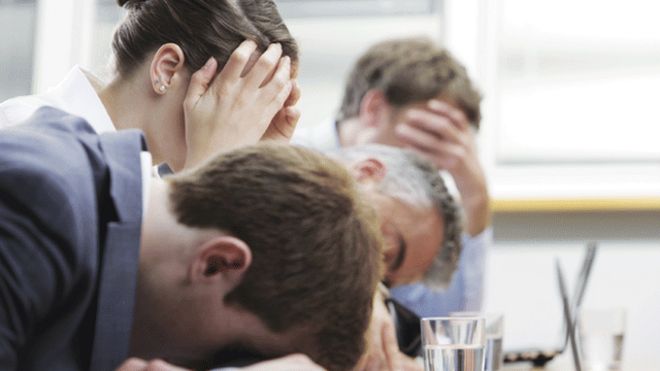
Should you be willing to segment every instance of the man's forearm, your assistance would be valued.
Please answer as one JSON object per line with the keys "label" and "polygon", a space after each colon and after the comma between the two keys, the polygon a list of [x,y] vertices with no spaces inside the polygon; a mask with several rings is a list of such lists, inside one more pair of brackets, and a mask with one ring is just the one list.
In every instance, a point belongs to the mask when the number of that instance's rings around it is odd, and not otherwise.
{"label": "man's forearm", "polygon": [[462,196],[462,202],[466,219],[465,232],[471,236],[475,236],[483,232],[490,225],[491,221],[490,198],[486,189],[482,190],[484,191],[475,194],[471,194],[466,197]]}

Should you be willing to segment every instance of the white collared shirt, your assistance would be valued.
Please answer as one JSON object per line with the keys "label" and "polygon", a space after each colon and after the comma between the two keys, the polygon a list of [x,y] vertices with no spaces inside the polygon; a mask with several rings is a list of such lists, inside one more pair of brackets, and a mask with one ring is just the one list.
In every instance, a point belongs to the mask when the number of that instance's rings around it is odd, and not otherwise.
{"label": "white collared shirt", "polygon": [[[45,106],[53,107],[86,120],[98,134],[117,131],[107,111],[93,86],[80,66],[75,66],[69,72],[63,81],[43,94],[16,97],[0,103],[0,129],[20,124],[30,117],[38,109]],[[151,156],[149,152],[144,151],[140,154],[142,181],[143,216],[145,214],[148,200],[151,180],[154,175]]]}
{"label": "white collared shirt", "polygon": [[8,100],[0,104],[0,129],[21,123],[31,116],[35,111],[44,106],[50,106],[85,119],[94,129],[98,133],[114,132],[116,130],[112,121],[91,83],[79,66],[75,66],[57,86],[42,94],[16,97]]}

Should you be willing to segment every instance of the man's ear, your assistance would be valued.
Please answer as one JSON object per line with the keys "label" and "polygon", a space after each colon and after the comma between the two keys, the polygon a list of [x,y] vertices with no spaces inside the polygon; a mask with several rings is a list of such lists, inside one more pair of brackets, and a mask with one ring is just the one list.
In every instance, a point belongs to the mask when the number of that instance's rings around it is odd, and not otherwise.
{"label": "man's ear", "polygon": [[360,111],[359,113],[360,121],[372,127],[379,127],[388,122],[387,119],[391,107],[382,91],[374,89],[368,91],[363,98],[360,104]]}
{"label": "man's ear", "polygon": [[155,53],[152,59],[150,70],[151,85],[155,93],[159,95],[164,95],[173,83],[177,74],[184,70],[185,64],[185,57],[183,51],[177,44],[172,43],[168,43],[161,46]]}
{"label": "man's ear", "polygon": [[354,177],[358,182],[363,183],[371,182],[372,183],[377,183],[381,181],[386,176],[387,169],[384,163],[377,159],[373,158],[367,158],[369,159],[362,160],[356,163],[352,166],[352,170]]}
{"label": "man's ear", "polygon": [[227,286],[228,291],[240,283],[244,274],[251,265],[252,256],[251,251],[245,242],[237,238],[231,236],[223,235],[211,239],[205,242],[199,249],[192,263],[190,271],[190,280],[194,283],[204,283],[213,284],[218,282]]}

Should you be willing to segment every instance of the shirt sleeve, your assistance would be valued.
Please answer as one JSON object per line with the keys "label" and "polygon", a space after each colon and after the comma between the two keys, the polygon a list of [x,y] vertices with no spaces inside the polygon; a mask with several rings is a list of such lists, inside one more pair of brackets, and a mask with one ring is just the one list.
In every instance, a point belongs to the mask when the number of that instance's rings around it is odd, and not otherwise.
{"label": "shirt sleeve", "polygon": [[492,243],[492,228],[488,228],[478,235],[474,236],[463,235],[463,248],[460,256],[457,270],[446,290],[436,291],[420,283],[399,286],[390,290],[393,297],[422,317],[437,316],[445,316],[452,312],[463,311],[478,311],[482,309],[484,281],[488,248]]}
{"label": "shirt sleeve", "polygon": [[76,258],[68,247],[75,245],[76,231],[65,228],[74,218],[73,211],[62,183],[36,172],[29,171],[11,161],[0,161],[0,370],[14,370],[18,368],[20,349],[39,328],[40,321],[45,321],[50,310],[72,287],[72,266]]}

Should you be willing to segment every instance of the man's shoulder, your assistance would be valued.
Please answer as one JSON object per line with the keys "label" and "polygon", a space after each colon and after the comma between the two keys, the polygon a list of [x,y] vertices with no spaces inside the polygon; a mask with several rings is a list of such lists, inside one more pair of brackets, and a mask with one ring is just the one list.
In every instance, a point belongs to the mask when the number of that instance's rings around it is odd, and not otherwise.
{"label": "man's shoulder", "polygon": [[56,188],[69,186],[68,183],[76,183],[75,173],[86,172],[88,167],[81,166],[88,153],[81,145],[79,140],[81,136],[89,134],[91,129],[83,120],[73,117],[55,109],[39,109],[35,114],[22,125],[12,127],[2,132],[0,139],[0,169],[6,184],[10,175],[22,179],[26,186],[35,187],[45,182]]}
{"label": "man's shoulder", "polygon": [[98,138],[91,126],[84,120],[53,108],[41,108],[20,125],[14,126],[4,131],[0,137],[0,147],[4,148],[0,156],[0,160],[4,168],[11,167],[21,167],[27,170],[35,170],[47,174],[67,174],[77,169],[84,170],[80,163],[94,151],[94,146],[98,144]]}
{"label": "man's shoulder", "polygon": [[0,200],[0,204],[17,218],[24,218],[34,224],[40,225],[42,233],[50,233],[65,239],[74,249],[86,246],[95,238],[92,234],[93,229],[85,228],[86,222],[95,225],[99,210],[99,192],[108,182],[106,165],[98,145],[98,137],[85,121],[52,108],[41,108],[26,123],[8,129],[0,133],[0,192],[3,196]]}
{"label": "man's shoulder", "polygon": [[85,120],[52,108],[41,108],[23,124],[12,127],[0,133],[0,189],[15,199],[26,202],[31,199],[38,200],[40,205],[33,201],[25,206],[48,214],[47,208],[52,207],[62,210],[68,205],[73,209],[69,212],[87,208],[93,208],[98,192],[108,181],[108,162],[103,152],[99,137]]}

